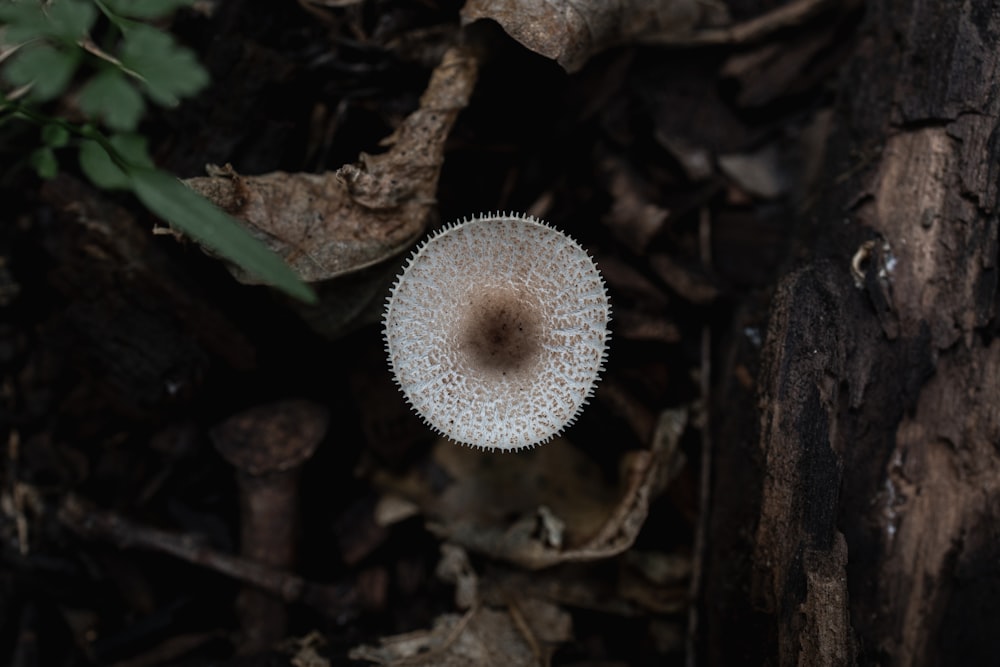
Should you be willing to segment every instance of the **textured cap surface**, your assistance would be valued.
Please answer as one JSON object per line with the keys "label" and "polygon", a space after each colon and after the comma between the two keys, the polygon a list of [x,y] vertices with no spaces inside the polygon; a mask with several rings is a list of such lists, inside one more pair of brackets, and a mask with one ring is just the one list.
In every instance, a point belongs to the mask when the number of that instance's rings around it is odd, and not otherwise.
{"label": "textured cap surface", "polygon": [[383,322],[388,359],[398,385],[416,412],[435,430],[457,442],[487,449],[511,450],[546,442],[574,421],[593,391],[606,357],[610,308],[605,286],[596,265],[583,248],[561,232],[533,218],[511,214],[475,218],[445,227],[415,250],[390,295]]}
{"label": "textured cap surface", "polygon": [[290,399],[255,407],[231,417],[214,428],[210,435],[219,453],[228,461],[242,471],[251,475],[261,475],[295,468],[310,458],[325,436],[329,423],[329,413],[325,407],[304,399]]}

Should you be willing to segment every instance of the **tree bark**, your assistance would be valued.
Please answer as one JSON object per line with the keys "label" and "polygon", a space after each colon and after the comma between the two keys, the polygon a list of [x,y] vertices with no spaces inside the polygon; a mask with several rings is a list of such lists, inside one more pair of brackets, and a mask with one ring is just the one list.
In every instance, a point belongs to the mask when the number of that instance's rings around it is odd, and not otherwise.
{"label": "tree bark", "polygon": [[[760,374],[759,449],[721,452],[716,462],[711,551],[706,562],[704,663],[731,664],[739,657],[780,665],[997,665],[1000,646],[1000,344],[997,338],[997,214],[1000,4],[995,0],[871,0],[855,54],[843,78],[837,128],[829,143],[824,195],[808,220],[820,234],[812,260],[782,281],[774,298]],[[746,511],[723,507],[735,487],[745,489],[753,501]],[[733,556],[742,544],[749,553],[742,566]],[[733,471],[742,459],[753,473]]]}

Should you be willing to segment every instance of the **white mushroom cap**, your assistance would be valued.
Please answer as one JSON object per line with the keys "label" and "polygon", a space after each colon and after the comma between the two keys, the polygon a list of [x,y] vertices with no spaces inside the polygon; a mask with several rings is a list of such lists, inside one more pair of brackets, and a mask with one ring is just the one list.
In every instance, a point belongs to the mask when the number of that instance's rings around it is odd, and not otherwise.
{"label": "white mushroom cap", "polygon": [[590,255],[570,237],[534,218],[513,213],[481,216],[446,226],[419,246],[411,256],[389,296],[384,318],[384,334],[388,359],[396,381],[412,408],[436,431],[457,442],[486,449],[514,450],[546,442],[574,422],[593,391],[604,365],[609,334],[610,306],[603,279]]}

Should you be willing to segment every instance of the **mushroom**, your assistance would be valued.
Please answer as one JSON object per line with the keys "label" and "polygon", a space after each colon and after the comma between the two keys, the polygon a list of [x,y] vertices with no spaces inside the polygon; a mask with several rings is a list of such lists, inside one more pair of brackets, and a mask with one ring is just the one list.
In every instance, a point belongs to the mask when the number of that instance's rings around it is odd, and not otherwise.
{"label": "mushroom", "polygon": [[592,258],[580,245],[560,231],[529,215],[495,214],[476,217],[446,226],[415,249],[392,289],[384,313],[384,336],[388,360],[396,382],[410,405],[433,430],[459,443],[489,450],[516,450],[547,442],[574,422],[593,393],[606,359],[610,307],[604,281]]}
{"label": "mushroom", "polygon": [[[327,432],[329,417],[326,407],[306,400],[290,399],[252,408],[228,418],[209,433],[217,450],[236,469],[240,498],[241,525],[240,530],[241,554],[248,559],[280,569],[288,569],[294,564],[298,506],[298,478],[300,468],[313,454]],[[284,637],[287,617],[283,599],[252,588],[245,588],[237,601],[237,610],[244,636],[240,651],[251,653],[267,647]]]}

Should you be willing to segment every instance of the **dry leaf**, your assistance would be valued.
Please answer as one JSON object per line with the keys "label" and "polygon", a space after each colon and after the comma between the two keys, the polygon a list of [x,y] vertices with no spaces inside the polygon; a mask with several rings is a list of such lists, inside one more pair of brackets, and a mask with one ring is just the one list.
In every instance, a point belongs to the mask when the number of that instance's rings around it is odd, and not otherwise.
{"label": "dry leaf", "polygon": [[688,556],[655,552],[639,552],[632,550],[623,555],[617,589],[618,595],[637,604],[641,608],[659,614],[678,613],[689,605],[689,588],[688,583],[691,573],[691,562]]}
{"label": "dry leaf", "polygon": [[564,564],[539,572],[516,570],[493,564],[484,574],[479,585],[480,598],[485,605],[499,605],[507,601],[512,590],[527,600],[542,600],[568,608],[585,609],[611,615],[629,618],[643,617],[649,613],[676,613],[689,605],[690,556],[657,552],[643,552],[638,559],[656,561],[664,576],[651,578],[641,562],[637,564],[633,549],[616,558],[617,571],[610,569],[606,562]]}
{"label": "dry leaf", "polygon": [[496,20],[509,35],[529,49],[556,61],[570,72],[580,69],[591,56],[611,46],[630,42],[652,35],[668,40],[670,35],[686,36],[692,33],[697,26],[720,13],[719,5],[698,0],[468,0],[462,11],[463,21],[468,22],[484,18]]}
{"label": "dry leaf", "polygon": [[616,301],[625,300],[645,309],[663,311],[667,310],[669,299],[664,290],[659,287],[628,262],[616,256],[599,254],[598,259],[602,273],[607,282],[615,291],[617,297]]}
{"label": "dry leaf", "polygon": [[664,254],[656,254],[649,257],[651,268],[669,287],[686,300],[698,304],[707,304],[719,297],[719,290],[712,282],[710,278],[697,270],[685,267]]}
{"label": "dry leaf", "polygon": [[365,660],[379,664],[404,664],[408,666],[463,667],[470,665],[504,665],[515,666],[543,664],[552,649],[545,644],[569,640],[570,616],[551,604],[533,600],[530,605],[524,604],[511,605],[506,611],[480,607],[474,608],[464,615],[446,614],[437,618],[432,629],[382,638],[377,646],[360,646],[350,650],[349,657],[354,660]]}
{"label": "dry leaf", "polygon": [[[187,179],[187,184],[248,226],[249,231],[280,255],[307,282],[316,282],[358,271],[402,252],[423,233],[434,205],[445,141],[457,115],[467,104],[476,80],[477,63],[469,53],[456,48],[449,50],[435,70],[416,110],[383,143],[389,150],[377,155],[361,154],[359,162],[322,174],[276,172],[257,176],[242,176],[231,167],[208,167],[209,177]],[[256,279],[232,267],[237,279],[251,284]]]}
{"label": "dry leaf", "polygon": [[[435,469],[396,477],[384,472],[375,473],[375,481],[384,491],[407,497],[420,506],[428,521],[428,530],[464,548],[533,569],[550,566],[561,562],[597,560],[613,556],[629,549],[645,521],[651,501],[666,485],[684,462],[677,445],[687,421],[686,409],[664,411],[658,422],[650,449],[627,453],[623,458],[621,478],[617,486],[608,484],[598,466],[561,437],[542,447],[514,455],[484,453],[440,440],[431,452]],[[450,483],[442,484],[441,478],[450,479]]]}
{"label": "dry leaf", "polygon": [[740,51],[729,58],[720,72],[722,79],[736,90],[735,101],[739,107],[760,109],[773,106],[780,99],[797,96],[827,80],[832,69],[838,66],[845,56],[842,21],[832,17],[825,21],[799,26],[779,43],[763,44],[749,51]]}
{"label": "dry leaf", "polygon": [[635,341],[654,342],[666,344],[677,343],[682,339],[682,335],[678,327],[661,315],[628,308],[618,308],[615,313],[616,324],[615,331],[615,336],[622,339]]}
{"label": "dry leaf", "polygon": [[[374,481],[385,493],[408,498],[417,504],[435,532],[455,543],[500,557],[507,557],[513,552],[552,548],[551,515],[567,526],[559,535],[563,546],[575,546],[598,532],[617,502],[616,488],[606,483],[600,468],[565,440],[558,438],[545,446],[521,452],[516,456],[478,451],[441,440],[434,446],[429,463],[399,478],[383,471],[376,472]],[[519,531],[510,525],[512,517],[525,528]]]}
{"label": "dry leaf", "polygon": [[784,172],[777,149],[771,144],[754,153],[723,155],[718,158],[719,168],[743,190],[751,195],[765,199],[772,199],[784,195],[791,187],[790,178]]}
{"label": "dry leaf", "polygon": [[713,173],[712,157],[709,150],[688,136],[681,134],[667,134],[658,127],[655,134],[658,143],[676,160],[688,179],[696,183],[708,180]]}
{"label": "dry leaf", "polygon": [[291,656],[289,661],[292,667],[330,667],[330,660],[320,655],[317,649],[325,646],[326,642],[319,632],[314,631],[302,637],[291,638],[282,643],[281,650]]}
{"label": "dry leaf", "polygon": [[667,318],[669,299],[663,289],[646,278],[632,266],[621,259],[610,256],[599,256],[602,273],[616,294],[615,309],[615,336],[627,340],[652,341],[670,344],[679,341],[681,336],[679,327]]}
{"label": "dry leaf", "polygon": [[481,581],[481,596],[485,604],[498,604],[507,598],[509,591],[516,590],[521,596],[543,600],[568,608],[584,609],[626,618],[642,617],[647,612],[635,602],[620,595],[605,563],[569,563],[542,571],[526,571],[518,569],[508,569],[495,565],[490,568],[490,574]]}
{"label": "dry leaf", "polygon": [[445,543],[441,547],[442,557],[436,569],[436,576],[440,579],[455,586],[455,605],[460,609],[470,609],[479,603],[478,583],[478,576],[472,567],[465,550],[457,545]]}
{"label": "dry leaf", "polygon": [[633,253],[643,254],[652,239],[660,232],[669,216],[669,211],[654,201],[655,186],[643,180],[637,169],[626,161],[618,158],[607,158],[601,163],[602,174],[613,202],[610,210],[604,217],[603,221],[611,230]]}

